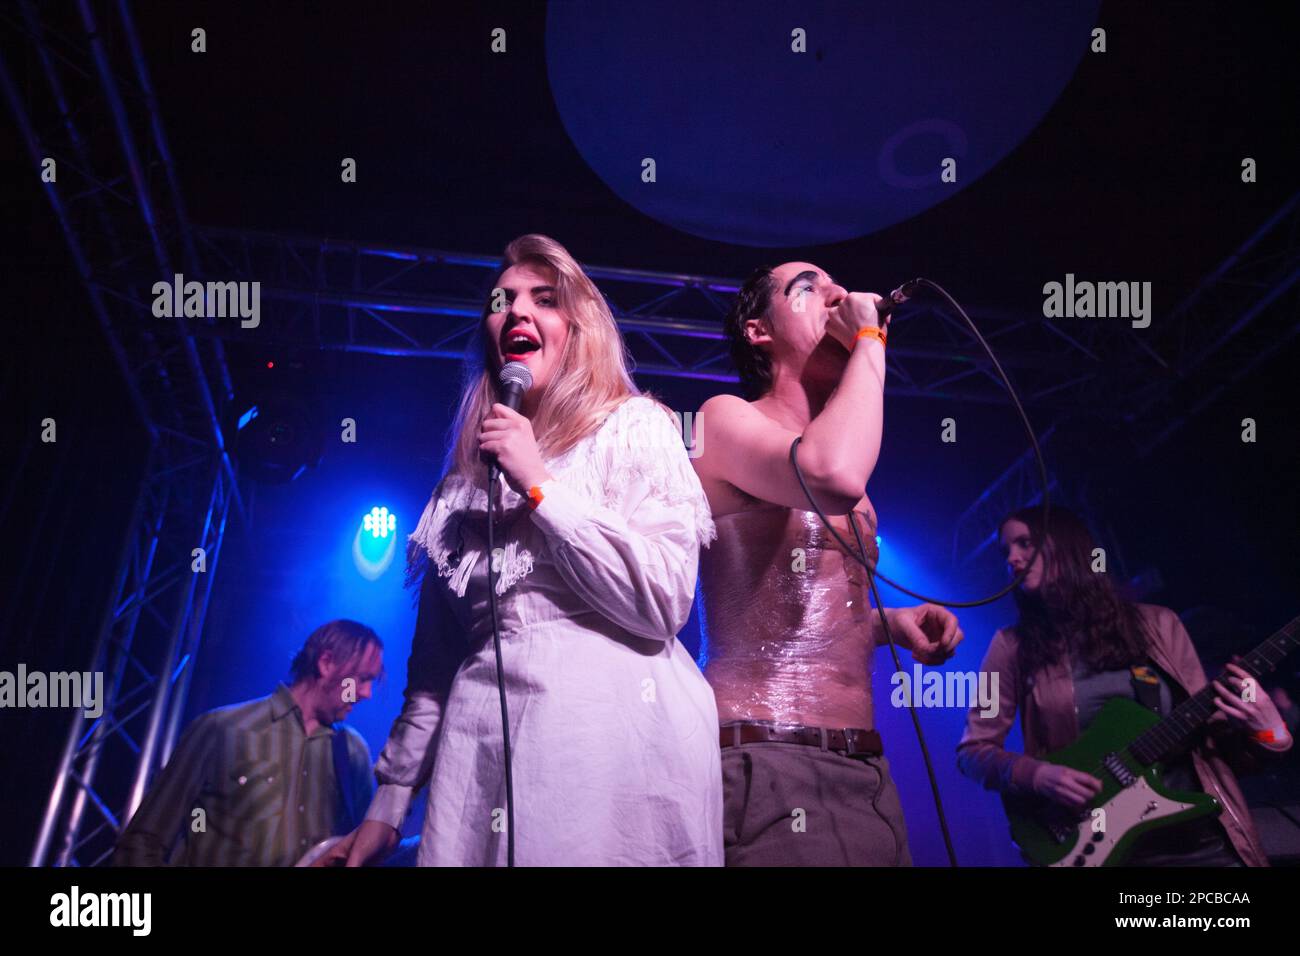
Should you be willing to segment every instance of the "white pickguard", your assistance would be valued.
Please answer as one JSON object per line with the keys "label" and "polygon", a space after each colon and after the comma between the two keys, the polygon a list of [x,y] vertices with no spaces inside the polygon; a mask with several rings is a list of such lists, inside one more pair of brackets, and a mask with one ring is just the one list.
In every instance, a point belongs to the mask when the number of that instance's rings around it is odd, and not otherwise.
{"label": "white pickguard", "polygon": [[[1120,791],[1101,807],[1105,810],[1105,830],[1094,833],[1091,813],[1079,824],[1078,841],[1069,854],[1053,865],[1059,867],[1094,867],[1103,865],[1120,841],[1135,827],[1145,822],[1170,816],[1192,808],[1196,805],[1169,799],[1153,790],[1145,777],[1139,777],[1133,784]],[[1086,845],[1095,848],[1089,853],[1084,852]],[[1083,858],[1083,863],[1077,863],[1076,858]]]}

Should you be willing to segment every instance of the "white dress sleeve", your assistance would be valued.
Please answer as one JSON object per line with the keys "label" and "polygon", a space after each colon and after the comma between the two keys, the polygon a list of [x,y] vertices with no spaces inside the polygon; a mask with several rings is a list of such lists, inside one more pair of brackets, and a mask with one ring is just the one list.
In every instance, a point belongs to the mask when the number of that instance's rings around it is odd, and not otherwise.
{"label": "white dress sleeve", "polygon": [[364,819],[383,821],[400,831],[409,812],[413,796],[428,782],[433,767],[442,712],[453,679],[466,653],[463,635],[436,570],[429,569],[421,583],[419,611],[408,664],[403,708],[393,724],[387,741],[375,766],[375,775],[378,785]]}
{"label": "white dress sleeve", "polygon": [[589,606],[629,632],[648,639],[670,640],[687,621],[694,597],[698,562],[698,549],[716,537],[706,498],[670,412],[658,403],[640,396],[629,399],[613,412],[594,437],[592,487],[556,478],[541,484],[542,498],[531,519],[547,538],[559,575]]}

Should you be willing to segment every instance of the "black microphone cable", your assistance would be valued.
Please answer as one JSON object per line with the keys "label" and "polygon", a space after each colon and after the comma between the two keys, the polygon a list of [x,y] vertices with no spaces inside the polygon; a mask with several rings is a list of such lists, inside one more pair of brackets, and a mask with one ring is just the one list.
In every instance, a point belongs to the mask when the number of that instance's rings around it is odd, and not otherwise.
{"label": "black microphone cable", "polygon": [[[910,297],[911,291],[921,286],[933,289],[962,317],[988,356],[1013,403],[1024,427],[1037,461],[1042,489],[1042,534],[1035,537],[1033,554],[1023,569],[1002,589],[990,596],[974,601],[946,600],[923,595],[908,589],[873,569],[866,558],[866,548],[853,511],[847,515],[859,548],[856,552],[835,530],[808,487],[797,462],[797,449],[803,436],[795,437],[790,448],[790,460],[804,494],[824,525],[845,552],[865,568],[870,593],[886,636],[896,671],[902,674],[902,666],[875,581],[877,577],[901,592],[920,601],[953,608],[976,607],[996,601],[1020,585],[1038,558],[1047,532],[1050,509],[1047,470],[1036,436],[1015,390],[992,350],[971,319],[954,299],[938,284],[922,277],[903,285],[882,302],[890,310]],[[908,706],[925,765],[950,865],[958,866],[931,759],[914,703],[909,699]]]}
{"label": "black microphone cable", "polygon": [[[493,457],[489,462],[486,494],[488,568],[487,573],[488,593],[493,632],[493,641],[502,725],[504,775],[505,781],[507,841],[507,867],[515,867],[515,823],[511,742],[496,589],[494,492],[501,472],[498,461]],[[532,374],[525,363],[514,361],[503,366],[499,373],[499,383],[504,390],[503,403],[517,411],[524,393],[533,385]]]}
{"label": "black microphone cable", "polygon": [[507,867],[515,867],[515,831],[512,762],[507,699],[505,685],[502,650],[497,606],[494,540],[494,513],[495,468],[490,467],[487,488],[487,512],[488,590],[493,630],[493,639],[502,724],[504,768],[506,799],[507,851]]}

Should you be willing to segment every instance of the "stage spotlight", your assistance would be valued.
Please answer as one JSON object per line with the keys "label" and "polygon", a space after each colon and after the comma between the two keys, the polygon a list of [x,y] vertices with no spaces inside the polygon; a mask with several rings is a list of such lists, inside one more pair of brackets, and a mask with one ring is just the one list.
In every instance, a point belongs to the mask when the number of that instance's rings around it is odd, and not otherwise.
{"label": "stage spotlight", "polygon": [[382,576],[392,563],[396,552],[397,536],[397,516],[385,507],[375,505],[364,515],[356,530],[352,547],[354,564],[360,574],[368,580],[375,580]]}
{"label": "stage spotlight", "polygon": [[395,532],[396,524],[396,516],[388,511],[387,507],[375,507],[363,518],[363,528],[371,532],[372,537],[378,538],[383,537],[388,537],[390,533]]}

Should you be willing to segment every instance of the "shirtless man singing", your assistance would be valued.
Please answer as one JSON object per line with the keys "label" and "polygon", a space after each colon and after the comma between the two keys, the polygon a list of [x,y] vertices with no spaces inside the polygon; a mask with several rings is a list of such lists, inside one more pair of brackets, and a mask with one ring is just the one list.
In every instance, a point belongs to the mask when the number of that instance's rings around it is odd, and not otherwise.
{"label": "shirtless man singing", "polygon": [[[724,832],[727,865],[911,865],[901,805],[874,725],[870,673],[875,647],[888,639],[869,600],[864,568],[838,546],[809,505],[789,461],[790,443],[801,435],[798,461],[810,489],[842,538],[856,548],[849,515],[856,521],[874,569],[876,516],[864,492],[881,450],[886,324],[876,311],[877,294],[849,293],[820,268],[809,263],[793,262],[758,270],[746,280],[725,320],[732,356],[750,400],[718,394],[699,409],[700,456],[692,459],[710,503],[719,538],[701,554],[700,578],[706,639],[705,674],[714,690],[720,718],[725,809]],[[963,633],[948,610],[928,604],[885,610],[896,642],[924,664],[939,664],[951,656]]]}

